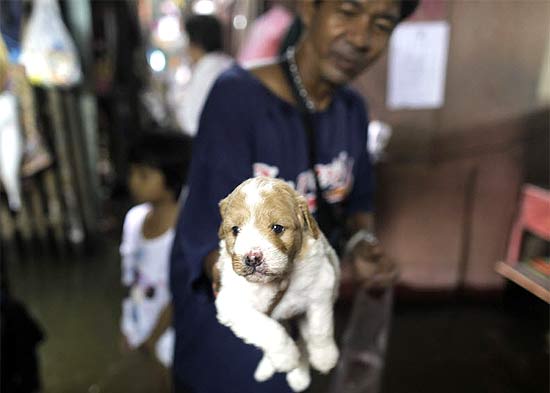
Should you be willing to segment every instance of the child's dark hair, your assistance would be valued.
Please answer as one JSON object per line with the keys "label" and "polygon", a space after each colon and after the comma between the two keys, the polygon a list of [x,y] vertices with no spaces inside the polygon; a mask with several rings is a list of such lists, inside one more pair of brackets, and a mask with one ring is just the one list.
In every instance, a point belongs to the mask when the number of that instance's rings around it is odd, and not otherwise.
{"label": "child's dark hair", "polygon": [[150,130],[142,132],[130,148],[129,155],[129,162],[135,164],[140,164],[149,166],[160,170],[164,176],[167,188],[174,192],[175,199],[178,198],[182,188],[186,181],[191,157],[191,138],[175,130],[155,127]]}
{"label": "child's dark hair", "polygon": [[218,51],[222,49],[222,28],[220,22],[216,17],[209,15],[192,15],[185,20],[185,29],[189,37],[189,41],[199,46],[206,52]]}

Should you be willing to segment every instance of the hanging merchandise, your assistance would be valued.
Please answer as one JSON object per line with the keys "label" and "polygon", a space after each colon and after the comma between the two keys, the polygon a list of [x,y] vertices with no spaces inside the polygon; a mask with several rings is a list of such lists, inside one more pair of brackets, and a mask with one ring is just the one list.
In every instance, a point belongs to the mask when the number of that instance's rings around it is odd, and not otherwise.
{"label": "hanging merchandise", "polygon": [[7,79],[8,67],[8,53],[5,45],[1,35],[0,36],[0,92],[4,90]]}
{"label": "hanging merchandise", "polygon": [[1,0],[0,25],[0,29],[3,40],[8,52],[8,58],[11,63],[19,62],[18,61],[21,49],[20,35],[22,19],[23,19],[23,1],[19,0]]}
{"label": "hanging merchandise", "polygon": [[80,83],[82,75],[76,47],[67,29],[63,23],[58,5],[56,0],[34,0],[33,10],[27,26],[27,31],[23,39],[21,58],[21,63],[25,65],[27,74],[32,84],[48,86],[70,86]]}
{"label": "hanging merchandise", "polygon": [[20,167],[23,151],[23,142],[18,122],[17,103],[15,96],[10,91],[6,91],[0,94],[0,178],[3,187],[7,194],[10,209],[17,211],[21,208],[20,177]]}
{"label": "hanging merchandise", "polygon": [[25,139],[24,150],[24,155],[21,170],[22,177],[29,177],[49,167],[53,163],[53,158],[47,147],[41,134],[37,123],[37,119],[35,99],[32,88],[26,76],[24,66],[18,64],[10,66],[10,75],[11,89],[15,94],[18,100],[19,105],[22,130]]}
{"label": "hanging merchandise", "polygon": [[[253,63],[262,60],[271,59],[278,56],[281,44],[284,39],[288,29],[293,21],[293,15],[284,7],[280,5],[276,5],[255,20],[247,33],[237,56],[238,60],[241,64]],[[242,15],[235,15],[233,23],[236,29],[235,23],[239,17],[246,18]]]}

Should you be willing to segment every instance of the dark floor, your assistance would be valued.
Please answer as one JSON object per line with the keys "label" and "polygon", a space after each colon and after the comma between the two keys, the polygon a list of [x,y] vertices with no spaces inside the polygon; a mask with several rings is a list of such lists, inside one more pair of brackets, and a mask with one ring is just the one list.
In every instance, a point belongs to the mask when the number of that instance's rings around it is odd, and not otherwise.
{"label": "dark floor", "polygon": [[[547,337],[548,325],[548,306],[519,288],[511,287],[501,296],[488,299],[458,300],[458,295],[444,300],[437,296],[412,301],[407,297],[398,297],[395,307],[383,383],[383,393],[549,393],[549,361]],[[116,376],[120,360],[118,341],[119,304],[122,293],[119,284],[118,238],[114,235],[101,238],[88,256],[43,257],[38,250],[27,250],[25,258],[9,252],[7,259],[11,284],[15,295],[25,303],[47,332],[47,339],[40,349],[41,367],[45,393],[102,392],[106,381]],[[329,378],[316,376],[310,393],[326,392]],[[340,305],[340,311],[346,314],[345,306]]]}

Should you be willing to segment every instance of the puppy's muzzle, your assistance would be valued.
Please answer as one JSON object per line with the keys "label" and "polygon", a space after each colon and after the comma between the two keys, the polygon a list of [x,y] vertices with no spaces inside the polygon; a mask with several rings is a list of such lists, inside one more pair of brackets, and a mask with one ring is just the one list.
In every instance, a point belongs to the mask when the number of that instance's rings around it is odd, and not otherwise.
{"label": "puppy's muzzle", "polygon": [[255,268],[263,263],[264,259],[263,254],[260,249],[254,249],[246,254],[243,258],[243,261],[246,266],[253,268]]}

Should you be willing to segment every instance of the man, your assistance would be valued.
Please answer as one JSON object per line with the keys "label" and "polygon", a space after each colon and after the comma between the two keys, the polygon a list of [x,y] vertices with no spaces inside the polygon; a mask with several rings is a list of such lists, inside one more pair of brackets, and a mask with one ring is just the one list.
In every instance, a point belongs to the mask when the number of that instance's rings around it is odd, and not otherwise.
{"label": "man", "polygon": [[222,52],[222,29],[220,23],[215,17],[207,15],[192,15],[185,22],[185,29],[189,39],[189,43],[187,52],[192,68],[192,75],[183,92],[177,113],[177,119],[184,132],[192,137],[196,135],[198,129],[199,119],[206,99],[211,88],[218,76],[232,64],[232,58]]}
{"label": "man", "polygon": [[[344,86],[378,58],[386,47],[390,36],[397,23],[413,12],[418,2],[403,2],[395,0],[333,0],[327,1],[305,1],[300,3],[305,32],[295,51],[288,50],[286,61],[264,65],[247,71],[235,65],[217,80],[206,103],[194,149],[189,185],[189,193],[179,220],[172,256],[171,281],[175,311],[176,345],[173,369],[176,391],[196,393],[226,393],[291,392],[282,373],[260,384],[253,380],[253,373],[261,357],[260,351],[236,338],[231,331],[217,322],[212,285],[216,283],[214,264],[217,259],[217,231],[220,221],[217,203],[243,180],[256,175],[276,176],[293,183],[297,190],[303,194],[318,217],[322,206],[326,209],[338,205],[345,213],[349,230],[355,232],[361,229],[372,230],[372,175],[366,147],[367,117],[363,101],[357,94]],[[308,134],[305,118],[309,119],[313,134]]]}

